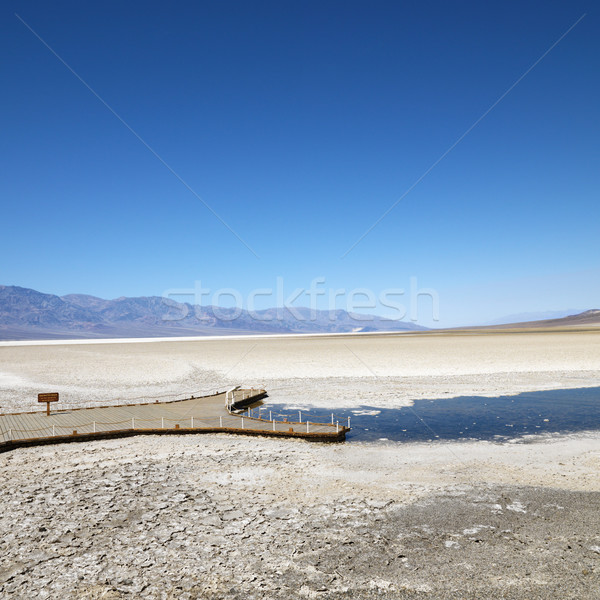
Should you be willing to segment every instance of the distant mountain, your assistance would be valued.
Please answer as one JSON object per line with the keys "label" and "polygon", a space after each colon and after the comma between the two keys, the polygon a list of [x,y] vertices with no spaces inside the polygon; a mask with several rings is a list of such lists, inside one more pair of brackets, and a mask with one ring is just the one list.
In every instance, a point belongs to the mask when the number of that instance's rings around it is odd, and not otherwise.
{"label": "distant mountain", "polygon": [[358,331],[392,331],[425,330],[426,328],[410,323],[369,315],[356,315],[343,310],[316,311],[306,308],[274,308],[251,313],[245,310],[212,306],[196,306],[159,297],[120,298],[109,300],[81,294],[71,294],[61,297],[15,286],[0,286],[0,340],[131,337],[157,337],[267,333],[338,333]]}
{"label": "distant mountain", "polygon": [[531,312],[519,313],[505,316],[486,323],[483,325],[498,325],[514,323],[519,323],[543,320],[557,319],[582,313],[584,309],[567,309],[563,310],[536,312]]}
{"label": "distant mountain", "polygon": [[496,325],[472,327],[465,327],[459,329],[476,329],[480,330],[491,329],[495,330],[510,329],[539,329],[550,328],[581,327],[600,327],[600,309],[592,309],[580,313],[559,318],[537,320],[508,323]]}
{"label": "distant mountain", "polygon": [[531,327],[542,327],[587,326],[600,326],[600,309],[591,309],[577,314],[568,316],[561,318],[540,320],[532,322],[518,323],[512,324],[516,326]]}

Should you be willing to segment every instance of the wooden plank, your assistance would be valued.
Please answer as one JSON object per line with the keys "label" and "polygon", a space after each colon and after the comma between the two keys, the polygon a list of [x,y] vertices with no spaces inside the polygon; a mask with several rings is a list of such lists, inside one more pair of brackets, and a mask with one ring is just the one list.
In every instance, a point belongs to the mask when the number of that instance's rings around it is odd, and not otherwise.
{"label": "wooden plank", "polygon": [[[225,405],[225,394],[218,394],[205,397],[172,402],[84,408],[54,411],[50,417],[41,412],[22,414],[0,415],[0,444],[8,442],[8,430],[13,431],[12,439],[51,439],[54,424],[56,436],[70,436],[74,429],[80,434],[93,434],[95,421],[97,434],[121,431],[128,434],[134,424],[136,429],[160,433],[174,432],[176,424],[183,432],[212,431],[224,430],[236,433],[285,435],[289,434],[295,437],[307,437],[322,436],[326,439],[338,439],[340,435],[345,436],[346,428],[326,423],[310,423],[307,433],[306,423],[271,421],[228,412]],[[237,390],[233,396],[237,400],[248,394],[250,390]],[[264,390],[254,390],[254,395],[264,396]],[[162,430],[163,418],[166,429]],[[194,420],[192,430],[192,416]]]}

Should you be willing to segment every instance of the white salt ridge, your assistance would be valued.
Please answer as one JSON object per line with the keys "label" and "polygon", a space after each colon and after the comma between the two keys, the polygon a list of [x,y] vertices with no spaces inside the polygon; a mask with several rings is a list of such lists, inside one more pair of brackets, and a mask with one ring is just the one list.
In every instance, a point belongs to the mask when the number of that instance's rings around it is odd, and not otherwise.
{"label": "white salt ridge", "polygon": [[520,502],[516,501],[511,504],[506,506],[506,509],[514,512],[525,513],[527,512],[524,505]]}

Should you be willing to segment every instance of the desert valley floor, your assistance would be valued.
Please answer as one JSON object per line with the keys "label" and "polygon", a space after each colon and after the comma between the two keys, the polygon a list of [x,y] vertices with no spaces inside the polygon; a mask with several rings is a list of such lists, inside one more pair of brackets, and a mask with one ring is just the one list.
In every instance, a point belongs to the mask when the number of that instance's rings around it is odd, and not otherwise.
{"label": "desert valley floor", "polygon": [[[0,598],[532,598],[600,598],[600,530],[596,524],[600,505],[600,433],[589,431],[566,435],[539,436],[517,443],[466,441],[423,443],[352,442],[334,445],[220,435],[145,437],[20,449],[0,455],[4,483],[0,509]],[[36,394],[43,391],[59,391],[63,408],[213,392],[234,385],[266,387],[270,402],[308,409],[371,406],[393,409],[421,398],[438,399],[464,395],[493,396],[541,390],[600,386],[600,328],[596,330],[290,337],[135,342],[0,344],[0,411],[37,410]]]}

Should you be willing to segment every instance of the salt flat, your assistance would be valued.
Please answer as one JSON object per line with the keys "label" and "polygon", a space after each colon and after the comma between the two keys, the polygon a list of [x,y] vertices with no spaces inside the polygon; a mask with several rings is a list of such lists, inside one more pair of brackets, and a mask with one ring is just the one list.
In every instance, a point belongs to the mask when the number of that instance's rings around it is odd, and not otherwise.
{"label": "salt flat", "polygon": [[[335,599],[550,598],[593,598],[600,585],[600,539],[596,525],[600,502],[600,432],[534,436],[522,442],[351,443],[335,445],[224,436],[156,436],[22,449],[0,455],[0,472],[9,491],[0,502],[0,597],[89,599],[152,598],[260,599],[319,598]],[[62,405],[117,402],[157,396],[209,392],[236,384],[267,387],[272,401],[325,407],[366,405],[396,407],[421,397],[440,398],[464,394],[490,395],[600,385],[600,332],[563,332],[410,334],[387,336],[253,338],[86,344],[5,345],[0,348],[0,403],[2,410],[35,409],[38,391],[60,391]]]}
{"label": "salt flat", "polygon": [[331,408],[366,405],[389,408],[405,405],[418,398],[446,398],[459,395],[497,395],[539,390],[600,386],[600,331],[574,331],[563,332],[462,333],[375,335],[251,337],[142,342],[128,341],[72,343],[7,344],[0,347],[0,409],[5,412],[35,407],[35,398],[39,391],[60,391],[62,404],[115,403],[140,397],[210,392],[233,385],[262,386],[269,390],[272,401]]}
{"label": "salt flat", "polygon": [[0,598],[123,599],[127,598],[227,600],[312,598],[369,600],[482,599],[545,600],[549,598],[581,600],[595,598],[600,585],[600,537],[596,526],[600,502],[600,436],[585,433],[534,444],[502,445],[480,442],[395,445],[365,444],[332,445],[254,438],[218,436],[157,436],[22,449],[0,455],[0,471],[9,490],[0,503]]}

